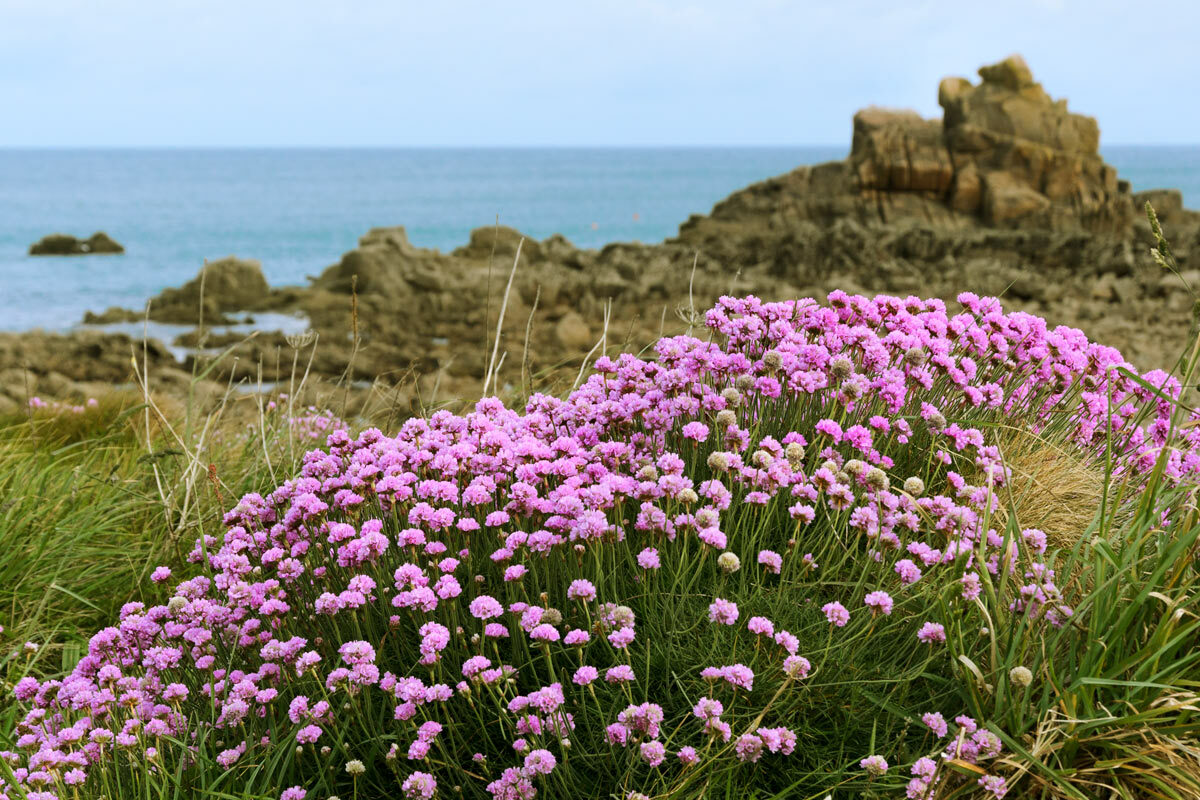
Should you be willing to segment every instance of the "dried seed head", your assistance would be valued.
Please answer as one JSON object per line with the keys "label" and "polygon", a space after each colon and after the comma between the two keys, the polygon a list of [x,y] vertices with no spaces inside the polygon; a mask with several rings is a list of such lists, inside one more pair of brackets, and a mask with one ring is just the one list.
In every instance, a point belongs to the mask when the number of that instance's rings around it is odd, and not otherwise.
{"label": "dried seed head", "polygon": [[724,574],[731,574],[737,572],[741,568],[740,558],[734,553],[727,551],[719,556],[717,560],[718,565]]}
{"label": "dried seed head", "polygon": [[928,355],[923,347],[917,346],[908,348],[905,352],[903,359],[905,363],[909,364],[915,367],[922,366],[928,360]]}
{"label": "dried seed head", "polygon": [[1028,687],[1032,683],[1033,677],[1032,672],[1024,666],[1016,666],[1009,671],[1010,681],[1015,685],[1022,688]]}
{"label": "dried seed head", "polygon": [[752,454],[751,461],[756,467],[762,468],[766,468],[773,462],[774,458],[769,452],[759,449]]}
{"label": "dried seed head", "polygon": [[911,476],[905,480],[903,487],[905,492],[915,497],[922,496],[926,488],[923,480],[916,476]]}
{"label": "dried seed head", "polygon": [[803,461],[805,453],[804,446],[797,442],[791,442],[785,449],[785,454],[789,462],[793,468],[799,468]]}
{"label": "dried seed head", "polygon": [[868,469],[868,465],[863,461],[856,459],[850,459],[843,466],[843,471],[852,476],[857,477],[863,474]]}
{"label": "dried seed head", "polygon": [[708,456],[707,464],[710,469],[720,472],[724,472],[728,470],[730,466],[729,457],[727,453],[720,451],[715,451]]}
{"label": "dried seed head", "polygon": [[831,375],[839,382],[844,380],[853,373],[853,362],[847,357],[843,355],[839,355],[832,359],[829,366]]}
{"label": "dried seed head", "polygon": [[763,356],[763,362],[767,369],[773,372],[780,370],[782,367],[782,356],[777,350],[768,350]]}
{"label": "dried seed head", "polygon": [[737,389],[743,392],[749,391],[754,386],[754,379],[752,375],[743,374],[738,377],[735,382],[735,385]]}
{"label": "dried seed head", "polygon": [[864,479],[867,485],[872,489],[880,492],[885,491],[889,488],[890,482],[888,477],[884,471],[878,468],[871,468],[866,474]]}
{"label": "dried seed head", "polygon": [[741,404],[742,398],[742,394],[738,389],[731,387],[726,387],[720,394],[730,408],[736,408]]}
{"label": "dried seed head", "polygon": [[716,423],[719,428],[724,429],[736,424],[737,418],[735,412],[729,409],[724,409],[716,414]]}

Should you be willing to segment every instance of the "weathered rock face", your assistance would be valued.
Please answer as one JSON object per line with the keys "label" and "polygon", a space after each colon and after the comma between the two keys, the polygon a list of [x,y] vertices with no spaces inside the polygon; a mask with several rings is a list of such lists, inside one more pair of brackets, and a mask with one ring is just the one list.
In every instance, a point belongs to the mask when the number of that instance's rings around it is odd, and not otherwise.
{"label": "weathered rock face", "polygon": [[29,247],[29,255],[78,255],[119,254],[124,253],[124,247],[112,239],[105,233],[101,231],[94,234],[87,239],[81,239],[65,234],[50,234]]}
{"label": "weathered rock face", "polygon": [[859,216],[865,221],[893,222],[902,217],[948,224],[1126,233],[1135,215],[1128,194],[1118,183],[1116,172],[1099,157],[1099,130],[1096,119],[1068,112],[1065,101],[1052,101],[1018,55],[979,70],[982,81],[977,87],[962,77],[945,78],[940,85],[937,99],[944,110],[943,120],[925,120],[914,112],[867,109],[855,115],[853,146],[847,165],[850,179],[841,184],[851,203],[869,201]]}
{"label": "weathered rock face", "polygon": [[[150,301],[150,318],[156,321],[192,324],[200,320],[202,303],[204,322],[214,324],[225,320],[224,312],[258,310],[270,305],[272,298],[271,290],[262,272],[260,261],[229,257],[206,263],[194,279],[178,288],[165,290]],[[104,317],[112,317],[115,311],[111,308]],[[93,317],[89,321],[102,321],[101,317]]]}

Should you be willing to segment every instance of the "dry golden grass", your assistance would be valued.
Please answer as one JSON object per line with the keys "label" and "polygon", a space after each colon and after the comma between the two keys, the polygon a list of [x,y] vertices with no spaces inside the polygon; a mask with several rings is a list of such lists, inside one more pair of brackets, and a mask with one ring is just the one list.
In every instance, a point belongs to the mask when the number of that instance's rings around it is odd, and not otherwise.
{"label": "dry golden grass", "polygon": [[1004,523],[1012,512],[1022,528],[1037,528],[1046,533],[1049,546],[1071,549],[1094,519],[1103,497],[1105,476],[1103,463],[1089,462],[1070,448],[1046,440],[1032,433],[1013,428],[1002,430],[998,443],[1005,463],[1012,471],[1009,492],[1010,507],[1000,509],[998,522]]}

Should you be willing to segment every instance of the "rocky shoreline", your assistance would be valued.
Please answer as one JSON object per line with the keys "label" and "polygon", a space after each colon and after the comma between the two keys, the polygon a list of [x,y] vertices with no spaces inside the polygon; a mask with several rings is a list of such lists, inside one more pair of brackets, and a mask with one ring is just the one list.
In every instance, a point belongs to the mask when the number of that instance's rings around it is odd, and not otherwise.
{"label": "rocky shoreline", "polygon": [[[702,323],[695,315],[722,294],[755,294],[766,299],[824,295],[829,291],[935,296],[951,301],[962,291],[1001,296],[1007,308],[1030,311],[1118,347],[1139,368],[1170,367],[1188,336],[1193,298],[1179,277],[1162,271],[1148,254],[1153,241],[1142,207],[1148,201],[1155,207],[1188,283],[1200,286],[1200,213],[1184,209],[1178,191],[1134,192],[1099,155],[1099,125],[1050,97],[1018,56],[980,69],[980,83],[947,77],[937,91],[944,118],[927,120],[912,112],[867,108],[854,116],[852,151],[846,160],[805,167],[747,187],[681,225],[677,236],[659,244],[614,243],[597,250],[579,249],[557,234],[538,243],[504,226],[478,228],[465,246],[448,253],[414,247],[401,227],[370,230],[341,260],[302,287],[269,287],[257,262],[231,258],[210,262],[196,279],[149,301],[151,321],[197,326],[185,344],[208,348],[179,363],[159,341],[145,347],[153,371],[169,385],[209,366],[212,348],[233,348],[210,372],[215,380],[287,381],[295,364],[309,362],[313,375],[388,385],[414,406],[433,397],[472,399],[479,397],[506,288],[520,247],[501,328],[499,390],[570,386],[587,354],[644,348],[661,334],[677,334]],[[20,407],[30,391],[77,396],[81,386],[130,382],[133,341],[126,335],[90,331],[74,334],[0,334],[0,412]],[[239,333],[216,338],[209,329],[263,311],[305,316],[316,336],[265,332],[244,341]],[[112,308],[85,321],[94,325],[141,320],[146,313]]]}

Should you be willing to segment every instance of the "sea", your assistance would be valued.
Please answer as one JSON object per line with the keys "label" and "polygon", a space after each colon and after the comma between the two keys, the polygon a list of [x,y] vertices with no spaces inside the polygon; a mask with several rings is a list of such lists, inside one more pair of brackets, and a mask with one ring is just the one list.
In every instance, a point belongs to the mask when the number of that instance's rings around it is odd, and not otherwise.
{"label": "sea", "polygon": [[[582,248],[622,241],[658,242],[673,235],[690,214],[709,212],[714,204],[735,190],[802,165],[845,158],[846,146],[735,148],[323,149],[0,149],[0,331],[77,329],[85,312],[116,306],[140,310],[149,296],[193,278],[205,260],[231,255],[259,260],[271,285],[302,284],[336,261],[371,227],[403,225],[413,245],[448,251],[465,244],[472,229],[501,223],[539,239],[558,232]],[[1188,207],[1200,209],[1200,147],[1125,146],[1104,148],[1102,154],[1135,189],[1179,188]],[[28,257],[28,246],[50,232],[86,237],[101,229],[127,247],[122,256]]]}

